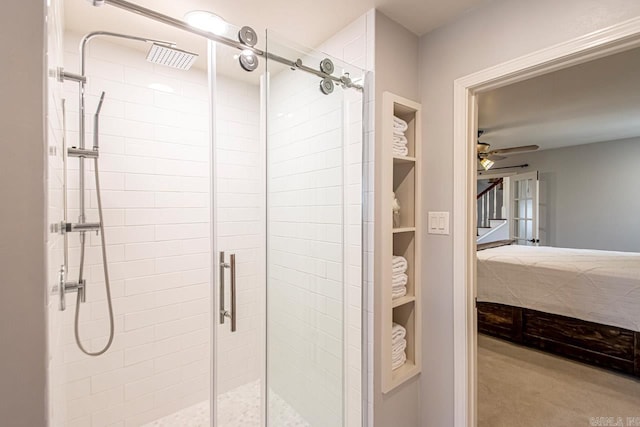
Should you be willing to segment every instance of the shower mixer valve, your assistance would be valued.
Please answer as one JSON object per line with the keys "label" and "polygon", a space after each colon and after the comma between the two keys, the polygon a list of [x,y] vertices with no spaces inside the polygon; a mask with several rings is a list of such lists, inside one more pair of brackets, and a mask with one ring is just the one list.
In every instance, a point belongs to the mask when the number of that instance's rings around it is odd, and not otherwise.
{"label": "shower mixer valve", "polygon": [[66,300],[65,296],[67,292],[78,292],[79,298],[82,303],[86,302],[86,280],[82,280],[79,282],[66,282],[66,271],[64,265],[62,265],[59,272],[59,281],[58,285],[54,288],[54,292],[58,292],[60,297],[60,301],[59,310],[62,311],[66,310]]}

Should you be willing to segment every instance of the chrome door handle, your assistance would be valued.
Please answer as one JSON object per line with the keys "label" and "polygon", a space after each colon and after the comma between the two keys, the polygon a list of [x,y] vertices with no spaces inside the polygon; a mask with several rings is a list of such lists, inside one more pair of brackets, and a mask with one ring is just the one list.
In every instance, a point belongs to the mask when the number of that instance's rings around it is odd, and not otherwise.
{"label": "chrome door handle", "polygon": [[236,312],[236,255],[231,253],[230,258],[231,280],[231,332],[235,332],[237,328]]}
{"label": "chrome door handle", "polygon": [[225,268],[229,267],[225,262],[225,252],[221,251],[219,255],[219,323],[224,324],[226,313],[226,311],[224,307],[225,303]]}
{"label": "chrome door handle", "polygon": [[[237,328],[236,305],[236,254],[231,254],[229,263],[225,263],[225,252],[221,250],[219,257],[219,284],[220,288],[219,293],[219,324],[225,324],[225,318],[231,318],[231,332],[235,332]],[[225,269],[230,268],[231,280],[231,311],[227,311],[225,308]]]}

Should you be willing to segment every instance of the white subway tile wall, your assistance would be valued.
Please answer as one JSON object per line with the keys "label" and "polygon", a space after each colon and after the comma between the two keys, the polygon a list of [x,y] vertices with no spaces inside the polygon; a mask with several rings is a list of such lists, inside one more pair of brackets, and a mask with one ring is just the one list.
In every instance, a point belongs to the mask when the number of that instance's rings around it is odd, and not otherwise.
{"label": "white subway tile wall", "polygon": [[[363,98],[352,91],[344,93],[349,104],[348,127],[349,135],[345,160],[348,168],[346,205],[348,226],[347,241],[347,279],[348,291],[346,297],[346,378],[347,398],[346,427],[354,427],[362,425],[362,343],[362,309],[367,313],[369,334],[373,329],[373,266],[371,262],[373,255],[373,164],[374,141],[373,104],[374,94],[373,79],[369,78],[366,82],[367,92]],[[346,62],[366,70],[374,70],[374,9],[357,19],[321,45],[318,49]],[[373,364],[370,358],[367,373],[370,389],[364,391],[369,405],[367,425],[372,425],[373,417],[372,406]],[[367,340],[368,344],[367,351],[371,359],[373,348],[373,338],[370,334]],[[367,295],[371,298],[362,306],[363,295]]]}
{"label": "white subway tile wall", "polygon": [[[64,352],[62,343],[63,313],[59,311],[59,299],[52,291],[59,279],[59,270],[63,262],[63,236],[51,229],[47,236],[47,281],[44,285],[47,298],[48,342],[47,368],[48,382],[48,417],[51,426],[61,426],[65,424],[66,416],[66,399],[70,394],[80,395],[84,390],[78,388],[70,390],[65,386],[64,365]],[[63,217],[63,121],[62,111],[63,85],[57,81],[55,76],[49,76],[47,100],[47,143],[48,147],[47,168],[47,224],[59,224]],[[47,68],[55,70],[63,64],[63,26],[62,11],[59,2],[52,2],[48,5],[47,16]]]}
{"label": "white subway tile wall", "polygon": [[[268,204],[269,272],[268,297],[269,386],[273,392],[283,397],[312,426],[341,425],[346,401],[346,426],[361,426],[361,244],[363,118],[361,93],[338,88],[336,93],[326,96],[319,91],[316,78],[304,74],[285,71],[272,77],[269,104],[269,175]],[[338,46],[358,44],[366,36],[361,19],[327,43]],[[346,397],[343,387],[346,382]]]}
{"label": "white subway tile wall", "polygon": [[[98,426],[111,425],[139,426],[209,399],[211,374],[210,370],[211,300],[210,265],[212,255],[210,201],[211,194],[208,84],[206,72],[195,68],[186,72],[147,63],[144,53],[99,39],[90,43],[88,61],[87,129],[92,129],[92,116],[101,90],[106,92],[100,125],[101,139],[100,168],[116,332],[112,348],[103,356],[89,359],[76,348],[73,332],[74,299],[70,298],[65,318],[63,341],[65,368],[68,425]],[[222,347],[219,360],[225,389],[258,380],[259,316],[264,315],[256,306],[250,287],[258,286],[256,258],[264,241],[256,224],[261,221],[260,199],[243,188],[257,188],[259,154],[259,87],[217,76],[217,108],[219,115],[215,128],[219,148],[217,170],[220,194],[217,216],[220,248],[239,253],[239,305],[247,315],[238,319],[242,334],[229,338],[220,326]],[[91,234],[86,255],[88,288],[87,303],[81,306],[80,334],[86,346],[94,351],[104,345],[109,327],[99,237]],[[77,141],[77,85],[69,83],[64,86],[70,114],[68,122],[70,146]],[[77,160],[69,158],[69,198],[71,219],[78,217]],[[65,33],[65,66],[75,72],[79,35]],[[91,163],[85,176],[89,193],[88,218],[97,218],[97,203]],[[70,260],[73,278],[77,273],[79,250],[77,239],[71,241]],[[149,87],[153,83],[165,85],[160,90]]]}

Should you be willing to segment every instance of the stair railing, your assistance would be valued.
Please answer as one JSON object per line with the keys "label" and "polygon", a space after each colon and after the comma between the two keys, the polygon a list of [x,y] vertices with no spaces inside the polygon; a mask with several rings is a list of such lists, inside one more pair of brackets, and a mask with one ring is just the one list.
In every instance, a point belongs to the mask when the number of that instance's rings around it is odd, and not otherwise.
{"label": "stair railing", "polygon": [[502,210],[502,206],[498,206],[498,195],[499,187],[503,182],[503,178],[500,178],[494,182],[487,188],[477,195],[478,222],[477,227],[490,227],[490,219],[498,219],[498,209],[500,209],[500,215]]}

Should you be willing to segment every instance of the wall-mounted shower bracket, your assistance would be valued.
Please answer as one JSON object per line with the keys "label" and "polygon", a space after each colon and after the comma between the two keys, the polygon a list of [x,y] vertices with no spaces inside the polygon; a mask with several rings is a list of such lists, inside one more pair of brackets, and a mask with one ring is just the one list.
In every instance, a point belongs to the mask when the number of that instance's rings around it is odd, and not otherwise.
{"label": "wall-mounted shower bracket", "polygon": [[66,271],[64,265],[62,265],[59,271],[59,283],[54,287],[53,292],[57,292],[59,296],[60,300],[59,305],[59,310],[62,311],[66,310],[66,300],[65,295],[69,292],[78,292],[79,298],[82,303],[86,302],[86,281],[84,280],[77,282],[66,282]]}
{"label": "wall-mounted shower bracket", "polygon": [[83,75],[67,72],[62,67],[58,67],[56,72],[58,81],[62,83],[63,82],[68,80],[80,83],[86,83],[87,78]]}
{"label": "wall-mounted shower bracket", "polygon": [[66,232],[85,232],[96,231],[96,235],[101,229],[101,224],[98,222],[89,223],[85,222],[83,223],[62,223],[62,229]]}
{"label": "wall-mounted shower bracket", "polygon": [[68,156],[71,157],[86,158],[90,158],[94,159],[99,157],[99,152],[96,148],[88,149],[83,149],[75,147],[70,147],[67,151]]}

